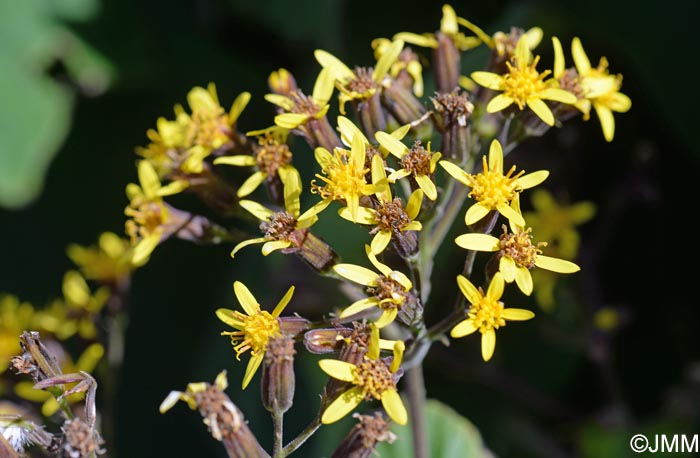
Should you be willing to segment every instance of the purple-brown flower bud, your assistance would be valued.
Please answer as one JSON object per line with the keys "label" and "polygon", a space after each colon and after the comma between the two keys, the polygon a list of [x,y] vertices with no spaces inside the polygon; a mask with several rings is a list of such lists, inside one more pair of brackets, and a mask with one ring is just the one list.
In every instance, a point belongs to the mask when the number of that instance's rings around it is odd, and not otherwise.
{"label": "purple-brown flower bud", "polygon": [[307,230],[299,248],[295,253],[314,270],[321,273],[327,272],[339,261],[339,257],[332,247],[323,241],[323,240]]}
{"label": "purple-brown flower bud", "polygon": [[475,106],[468,100],[467,92],[456,89],[448,93],[438,93],[431,100],[435,108],[435,114],[436,122],[440,131],[443,132],[441,150],[445,158],[456,160],[462,163],[466,162],[470,149],[470,126],[468,120]]}
{"label": "purple-brown flower bud", "polygon": [[438,92],[450,92],[459,86],[459,79],[461,67],[460,58],[460,54],[454,43],[453,39],[441,32],[437,32],[436,36],[438,43],[437,48],[433,50],[435,79],[436,88]]}
{"label": "purple-brown flower bud", "polygon": [[351,328],[327,328],[323,329],[316,329],[308,331],[304,335],[304,345],[307,350],[314,354],[325,354],[341,350],[345,343],[345,339],[349,338],[353,331]]}
{"label": "purple-brown flower bud", "polygon": [[292,74],[284,68],[280,68],[279,70],[272,72],[268,78],[268,86],[272,93],[288,96],[293,92],[297,90],[298,88],[296,81]]}
{"label": "purple-brown flower bud", "polygon": [[295,352],[294,339],[283,335],[272,339],[268,342],[265,354],[262,379],[262,401],[265,408],[271,412],[284,413],[292,406],[295,388],[295,377],[293,365]]}
{"label": "purple-brown flower bud", "polygon": [[367,138],[374,138],[375,133],[379,131],[386,131],[387,117],[381,102],[381,91],[377,91],[367,99],[359,101],[354,101],[354,105],[359,123],[364,133]]}
{"label": "purple-brown flower bud", "polygon": [[[402,125],[411,123],[418,120],[425,115],[426,109],[410,89],[395,82],[382,90],[382,103],[389,113]],[[431,130],[429,122],[416,126],[415,130],[421,130],[416,134],[420,138],[430,138]]]}
{"label": "purple-brown flower bud", "polygon": [[355,414],[352,416],[359,421],[352,429],[334,452],[331,458],[369,458],[375,456],[375,447],[380,442],[386,442],[390,444],[395,441],[396,435],[389,430],[389,423],[383,415],[379,412],[375,412],[374,415],[367,415]]}

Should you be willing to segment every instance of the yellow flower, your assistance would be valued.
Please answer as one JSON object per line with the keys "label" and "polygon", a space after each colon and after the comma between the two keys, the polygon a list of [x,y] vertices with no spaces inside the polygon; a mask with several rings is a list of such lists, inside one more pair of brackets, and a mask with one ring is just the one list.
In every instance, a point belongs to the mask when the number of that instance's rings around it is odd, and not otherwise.
{"label": "yellow flower", "polygon": [[405,425],[408,420],[408,415],[396,387],[395,375],[401,364],[405,347],[403,341],[396,341],[393,348],[393,359],[390,364],[380,357],[380,348],[378,328],[373,327],[372,336],[367,353],[362,362],[356,365],[345,361],[330,359],[319,360],[319,365],[322,370],[331,377],[354,385],[339,396],[324,410],[321,419],[322,424],[330,424],[339,420],[357,407],[364,400],[380,400],[389,417],[398,424]]}
{"label": "yellow flower", "polygon": [[21,353],[21,349],[19,343],[19,337],[22,331],[34,328],[34,319],[35,313],[34,308],[31,304],[24,302],[20,302],[16,296],[4,294],[0,296],[0,375],[5,371],[11,358]]}
{"label": "yellow flower", "polygon": [[[509,233],[504,224],[503,229],[504,233],[498,238],[488,234],[474,233],[460,235],[455,240],[458,246],[468,250],[492,252],[498,252],[499,264],[499,270],[502,274],[505,281],[509,283],[515,281],[522,292],[527,295],[531,294],[534,287],[530,270],[535,267],[560,273],[573,273],[580,270],[579,266],[569,261],[543,255],[540,248],[547,243],[532,244],[531,228],[524,230],[524,224],[520,225],[510,220],[510,226],[511,232]],[[513,210],[520,213],[518,196],[513,200]]]}
{"label": "yellow flower", "polygon": [[392,66],[397,60],[403,48],[404,43],[400,40],[394,40],[380,56],[374,68],[358,67],[353,71],[337,58],[328,52],[319,49],[314,52],[316,59],[322,67],[330,73],[340,93],[339,98],[339,107],[341,114],[345,114],[345,103],[349,101],[364,101],[372,96],[383,87],[384,80]]}
{"label": "yellow flower", "polygon": [[483,361],[489,361],[494,353],[496,342],[496,335],[495,330],[506,325],[506,320],[513,321],[525,321],[534,317],[534,313],[528,310],[515,308],[504,308],[504,304],[500,300],[504,290],[504,278],[499,272],[492,279],[485,295],[481,288],[477,288],[465,277],[460,274],[457,278],[457,283],[462,293],[471,305],[467,314],[467,318],[459,323],[451,330],[450,335],[454,338],[460,338],[478,331],[481,333],[481,349]]}
{"label": "yellow flower", "polygon": [[281,335],[280,328],[279,316],[290,301],[294,292],[294,286],[290,287],[271,313],[261,310],[260,306],[250,291],[243,283],[236,281],[233,285],[234,292],[245,313],[221,308],[216,311],[217,317],[226,324],[237,330],[229,332],[225,331],[220,334],[230,336],[233,347],[236,353],[236,358],[240,361],[240,355],[250,349],[251,355],[242,383],[242,389],[246,388],[263,360],[268,341],[273,338]]}
{"label": "yellow flower", "polygon": [[325,184],[317,185],[314,179],[311,183],[311,192],[319,194],[327,204],[334,200],[344,202],[349,209],[352,221],[357,222],[360,207],[359,202],[361,197],[373,194],[377,188],[372,184],[367,183],[366,176],[369,169],[365,167],[366,155],[366,143],[360,135],[354,135],[350,151],[340,148],[335,148],[333,155],[323,147],[316,148],[314,152],[317,163],[321,166],[322,174],[314,175]]}
{"label": "yellow flower", "polygon": [[[196,398],[197,394],[206,390],[209,384],[205,382],[194,382],[187,385],[185,392],[175,391],[171,391],[163,401],[159,407],[159,412],[162,414],[171,409],[177,401],[183,401],[193,410],[198,409]],[[226,371],[222,370],[217,376],[214,385],[221,391],[228,389],[228,383]]]}
{"label": "yellow flower", "polygon": [[[389,75],[396,80],[405,71],[413,82],[412,87],[413,92],[416,97],[423,97],[424,87],[422,73],[422,66],[420,62],[419,57],[408,48],[404,48],[400,53],[398,59],[390,66]],[[374,51],[375,58],[378,60],[384,55],[392,50],[392,41],[386,38],[378,38],[371,41],[371,45]]]}
{"label": "yellow flower", "polygon": [[[349,118],[342,116],[337,116],[337,129],[340,134],[341,142],[347,147],[352,147],[353,138],[358,135],[364,144],[366,152],[365,166],[369,168],[373,156],[378,153],[385,159],[389,154],[389,151],[381,145],[377,145],[370,142],[361,130]],[[404,124],[389,134],[398,140],[402,139],[407,135],[411,128],[410,124]]]}
{"label": "yellow flower", "polygon": [[146,159],[138,162],[138,174],[140,186],[133,183],[127,184],[126,193],[131,203],[125,210],[125,215],[131,218],[126,223],[126,231],[131,238],[131,242],[134,247],[132,261],[136,266],[144,263],[164,236],[168,235],[167,228],[169,221],[169,209],[163,201],[161,197],[179,193],[186,187],[186,183],[175,181],[165,186],[161,186],[160,180],[153,166]]}
{"label": "yellow flower", "polygon": [[549,175],[548,171],[541,170],[524,175],[524,170],[515,174],[516,167],[512,166],[504,176],[504,161],[502,148],[498,140],[493,140],[490,147],[488,161],[483,156],[483,171],[477,174],[469,174],[453,163],[446,161],[440,161],[440,165],[454,178],[472,189],[468,195],[478,201],[467,210],[465,217],[465,224],[471,225],[481,220],[491,211],[497,211],[511,221],[524,226],[524,221],[520,213],[513,210],[509,205],[522,190],[531,188],[543,182]]}
{"label": "yellow flower", "polygon": [[[64,359],[60,363],[61,370],[63,374],[82,372],[92,373],[104,355],[104,347],[98,343],[93,343],[86,348],[75,363],[68,354],[62,353]],[[49,417],[58,411],[60,407],[57,401],[48,391],[33,389],[34,381],[20,381],[15,384],[14,389],[17,395],[29,401],[42,403],[41,413],[46,417]],[[66,396],[65,399],[71,404],[79,402],[85,397],[84,391]],[[66,384],[66,391],[71,388],[70,384]]]}
{"label": "yellow flower", "polygon": [[619,91],[622,83],[622,75],[610,75],[608,69],[608,62],[605,56],[601,58],[597,67],[592,67],[579,38],[575,37],[572,41],[572,55],[580,79],[580,83],[586,103],[576,105],[584,114],[585,121],[589,118],[590,104],[592,104],[601,124],[605,139],[609,142],[613,140],[615,127],[613,112],[625,113],[631,108],[631,101],[629,97]]}
{"label": "yellow flower", "polygon": [[290,130],[298,128],[313,119],[320,119],[324,117],[330,107],[328,103],[333,92],[334,86],[334,80],[332,75],[329,70],[323,69],[319,74],[315,83],[311,97],[306,95],[298,89],[288,95],[276,94],[266,94],[264,99],[277,106],[284,112],[275,116],[274,122],[278,126]]}
{"label": "yellow flower", "polygon": [[263,130],[247,132],[247,136],[258,136],[258,145],[254,147],[254,155],[244,155],[224,156],[214,159],[213,164],[224,164],[236,166],[254,166],[257,170],[238,188],[237,197],[246,197],[256,190],[261,183],[266,180],[270,181],[278,176],[278,170],[282,167],[291,167],[292,154],[286,142],[289,130],[278,126],[274,126]]}
{"label": "yellow flower", "polygon": [[[459,31],[459,25],[461,18],[457,17],[456,13],[450,5],[446,4],[442,8],[442,17],[440,25],[440,32],[449,37],[454,43],[456,48],[460,51],[468,50],[477,47],[481,42],[480,37],[468,37]],[[434,49],[438,47],[438,41],[435,34],[429,33],[418,34],[407,32],[400,32],[393,36],[395,40],[400,39],[404,41],[418,46],[432,48]]]}
{"label": "yellow flower", "polygon": [[[388,245],[392,238],[397,236],[401,232],[421,230],[422,226],[420,222],[415,220],[420,212],[423,197],[423,193],[420,189],[416,189],[409,198],[405,208],[399,197],[393,198],[388,183],[382,159],[378,154],[372,157],[372,173],[373,183],[379,190],[375,194],[377,201],[374,208],[359,207],[356,217],[357,223],[375,226],[370,233],[375,233],[371,243],[371,251],[375,254],[381,253]],[[347,207],[339,212],[340,216],[352,221],[352,215]]]}
{"label": "yellow flower", "polygon": [[367,287],[367,292],[373,296],[355,302],[341,312],[340,317],[347,317],[372,307],[379,307],[383,312],[376,322],[377,328],[383,328],[394,321],[399,311],[409,299],[410,292],[413,286],[411,281],[405,274],[394,270],[379,261],[373,253],[369,245],[365,245],[366,253],[370,261],[380,273],[375,272],[364,267],[345,263],[337,264],[332,268],[337,274],[349,280]]}
{"label": "yellow flower", "polygon": [[292,248],[299,248],[306,237],[306,230],[318,220],[317,214],[323,210],[331,201],[321,201],[302,214],[300,212],[301,179],[298,171],[290,167],[284,167],[279,170],[284,186],[285,210],[276,212],[271,210],[256,202],[242,199],[239,203],[242,207],[262,221],[261,229],[265,230],[265,236],[240,242],[231,252],[231,258],[241,249],[249,245],[263,243],[262,254],[266,256],[274,251]]}
{"label": "yellow flower", "polygon": [[66,340],[77,332],[84,339],[91,340],[97,338],[97,329],[95,325],[99,314],[111,295],[108,287],[101,287],[93,294],[85,280],[78,271],[68,271],[64,276],[62,285],[63,295],[63,300],[54,301],[50,307],[37,311],[35,321],[39,327],[52,333],[60,340]]}
{"label": "yellow flower", "polygon": [[503,75],[482,71],[472,72],[471,77],[476,83],[489,89],[503,92],[491,99],[486,108],[487,112],[494,113],[505,109],[515,103],[520,110],[524,110],[527,105],[540,119],[550,126],[554,125],[554,116],[544,100],[550,100],[570,104],[576,103],[577,99],[575,95],[552,85],[546,78],[551,72],[548,70],[540,73],[535,69],[539,59],[537,55],[533,60],[526,37],[522,36],[519,40],[513,57],[510,62],[506,62],[508,73]]}
{"label": "yellow flower", "polygon": [[131,254],[129,241],[111,232],[104,232],[99,237],[97,246],[84,247],[77,244],[72,244],[67,247],[67,255],[80,269],[83,274],[87,279],[96,280],[106,284],[117,285],[123,281],[135,267],[130,261]]}
{"label": "yellow flower", "polygon": [[392,183],[399,179],[410,175],[414,179],[418,186],[431,201],[437,199],[437,189],[432,177],[438,162],[441,157],[441,152],[431,152],[429,141],[426,150],[418,139],[410,149],[394,136],[381,131],[376,133],[375,137],[379,143],[393,155],[399,159],[401,168],[395,171],[389,175],[388,181]]}

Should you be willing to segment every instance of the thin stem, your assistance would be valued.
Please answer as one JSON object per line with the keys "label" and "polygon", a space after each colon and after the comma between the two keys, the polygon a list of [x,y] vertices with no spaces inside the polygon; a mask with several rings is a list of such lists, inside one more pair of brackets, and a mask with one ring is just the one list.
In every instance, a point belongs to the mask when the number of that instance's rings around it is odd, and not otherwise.
{"label": "thin stem", "polygon": [[300,434],[283,448],[279,456],[282,458],[284,458],[288,456],[300,447],[310,436],[314,434],[321,425],[320,416],[321,415],[317,415],[314,419]]}
{"label": "thin stem", "polygon": [[414,458],[429,458],[430,455],[429,450],[428,436],[426,427],[425,410],[425,402],[426,394],[424,382],[422,363],[406,371],[406,379],[411,422],[414,453]]}
{"label": "thin stem", "polygon": [[274,428],[273,456],[273,457],[278,458],[282,457],[283,438],[283,421],[284,413],[279,409],[275,409],[272,413],[273,424]]}

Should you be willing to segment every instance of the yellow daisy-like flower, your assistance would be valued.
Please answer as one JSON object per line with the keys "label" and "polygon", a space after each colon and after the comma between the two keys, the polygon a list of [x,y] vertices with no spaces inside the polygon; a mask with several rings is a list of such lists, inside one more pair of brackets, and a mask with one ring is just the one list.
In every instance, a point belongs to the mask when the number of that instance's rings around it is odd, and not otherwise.
{"label": "yellow daisy-like flower", "polygon": [[[61,371],[65,374],[81,372],[92,373],[104,355],[104,347],[98,343],[93,343],[86,348],[81,354],[76,363],[66,354],[62,354],[65,358],[61,363]],[[47,391],[34,389],[34,381],[20,381],[15,384],[14,389],[17,395],[29,401],[42,403],[41,412],[45,417],[49,417],[58,411],[60,407],[54,396]],[[81,401],[85,396],[85,392],[78,392],[65,397],[68,403],[73,404]],[[66,391],[70,389],[72,384],[66,384]]]}
{"label": "yellow daisy-like flower", "polygon": [[[527,295],[531,294],[534,287],[530,270],[535,267],[560,273],[573,273],[580,270],[579,266],[569,261],[542,255],[541,247],[547,243],[532,244],[531,228],[525,230],[524,225],[516,224],[511,219],[510,224],[510,234],[504,224],[503,229],[504,233],[498,238],[488,234],[474,233],[460,235],[455,240],[458,246],[468,250],[492,252],[498,252],[499,262],[499,270],[502,274],[505,281],[509,283],[515,281],[522,292]],[[520,213],[519,204],[519,199],[517,195],[513,202],[513,210]]]}
{"label": "yellow daisy-like flower", "polygon": [[[197,393],[200,393],[206,390],[209,384],[205,382],[194,382],[188,384],[185,392],[175,391],[171,391],[163,401],[159,407],[159,412],[162,414],[171,409],[178,401],[182,401],[186,403],[190,409],[195,410],[198,408],[196,398]],[[216,377],[214,384],[220,391],[225,391],[228,387],[227,373],[224,369]]]}
{"label": "yellow daisy-like flower", "polygon": [[375,137],[379,143],[393,155],[399,159],[401,168],[391,173],[388,177],[388,181],[392,183],[399,179],[408,176],[412,176],[418,186],[431,201],[437,199],[437,189],[432,177],[434,173],[437,163],[442,156],[440,152],[432,152],[429,143],[426,150],[418,139],[410,149],[398,139],[394,136],[381,131],[376,133]]}
{"label": "yellow daisy-like flower", "polygon": [[314,179],[311,183],[311,192],[319,194],[327,204],[334,200],[344,202],[349,209],[353,221],[357,222],[360,207],[359,202],[361,197],[371,195],[376,191],[376,186],[366,182],[366,175],[369,169],[365,167],[366,155],[366,144],[363,136],[354,135],[350,151],[340,148],[335,148],[333,155],[323,147],[316,148],[314,152],[317,163],[321,166],[322,174],[316,174],[316,177],[323,181],[324,185],[317,185]]}
{"label": "yellow daisy-like flower", "polygon": [[[352,147],[353,139],[357,134],[365,145],[366,156],[365,157],[365,166],[370,167],[372,159],[375,154],[380,153],[384,159],[389,155],[389,151],[381,145],[377,145],[370,142],[358,126],[356,126],[349,118],[342,116],[338,116],[337,121],[337,129],[340,134],[341,142],[348,147]],[[389,134],[398,140],[402,139],[407,135],[411,128],[410,124],[404,124]]]}
{"label": "yellow daisy-like flower", "polygon": [[[390,67],[389,74],[393,79],[397,80],[404,71],[411,79],[413,92],[416,97],[423,97],[424,85],[422,74],[422,66],[418,56],[409,48],[404,48],[400,53],[397,59]],[[393,42],[386,38],[379,38],[372,40],[371,45],[374,51],[375,58],[378,60],[384,55],[392,50],[391,46]]]}
{"label": "yellow daisy-like flower", "polygon": [[[454,9],[450,5],[446,4],[442,8],[442,17],[440,25],[440,32],[449,37],[454,43],[456,48],[460,51],[465,51],[476,47],[481,44],[481,39],[478,37],[465,36],[459,29],[460,20],[465,21],[458,17]],[[415,45],[434,49],[438,47],[438,41],[435,34],[429,33],[418,34],[407,32],[400,32],[393,36],[395,40],[400,39],[404,41]]]}
{"label": "yellow daisy-like flower", "polygon": [[597,67],[592,67],[579,38],[575,37],[572,41],[571,50],[585,100],[576,105],[584,114],[584,120],[589,119],[591,103],[599,119],[604,134],[604,138],[609,142],[613,140],[615,127],[613,112],[623,113],[628,111],[631,107],[631,101],[629,97],[619,91],[622,84],[622,75],[610,75],[608,69],[608,62],[605,56],[601,58]]}
{"label": "yellow daisy-like flower", "polygon": [[276,125],[283,128],[291,130],[302,126],[312,119],[320,119],[324,117],[330,108],[328,104],[334,88],[334,78],[329,70],[323,69],[319,74],[316,80],[311,97],[307,96],[298,89],[288,95],[276,94],[266,94],[264,99],[277,106],[284,112],[277,115],[274,120]]}
{"label": "yellow daisy-like flower", "polygon": [[285,210],[276,212],[271,210],[256,202],[248,200],[243,200],[239,202],[242,207],[262,221],[261,227],[265,232],[265,236],[244,241],[235,246],[231,254],[232,258],[241,249],[249,245],[262,243],[262,254],[265,256],[277,250],[300,247],[306,237],[306,230],[318,220],[317,214],[323,210],[331,201],[321,201],[302,214],[300,214],[300,195],[302,190],[300,174],[295,168],[287,167],[278,169],[284,185],[284,192]]}
{"label": "yellow daisy-like flower", "polygon": [[133,183],[127,184],[126,191],[127,196],[130,200],[130,204],[125,210],[125,215],[131,218],[126,223],[126,231],[131,238],[131,242],[134,247],[132,261],[136,266],[145,262],[166,233],[169,216],[169,209],[163,202],[162,197],[179,193],[187,186],[185,182],[175,181],[165,186],[161,186],[159,177],[152,165],[146,159],[138,162],[138,174],[140,186]]}
{"label": "yellow daisy-like flower", "polygon": [[290,287],[271,313],[261,310],[260,306],[250,291],[243,283],[237,281],[233,283],[234,294],[246,313],[221,308],[216,311],[217,317],[226,324],[236,329],[236,331],[225,331],[220,334],[230,336],[237,360],[240,360],[241,353],[251,350],[251,356],[242,383],[242,389],[246,388],[263,360],[267,345],[270,339],[281,335],[280,328],[279,316],[290,301],[294,292],[294,286]]}
{"label": "yellow daisy-like flower", "polygon": [[318,49],[314,53],[315,57],[324,70],[329,71],[340,93],[339,98],[339,107],[341,114],[345,114],[345,103],[349,101],[365,101],[383,87],[384,80],[392,66],[398,59],[404,44],[402,40],[394,40],[386,49],[379,58],[374,68],[359,67],[354,71],[333,55],[323,50]]}
{"label": "yellow daisy-like flower", "polygon": [[23,330],[32,329],[35,325],[35,311],[33,306],[29,303],[20,301],[16,296],[10,295],[0,295],[0,374],[2,374],[7,368],[11,358],[21,353],[19,341],[19,337]]}
{"label": "yellow daisy-like flower", "polygon": [[528,310],[515,308],[505,308],[500,299],[504,290],[504,278],[499,272],[492,279],[485,295],[481,288],[477,288],[465,277],[460,274],[457,278],[457,283],[462,293],[471,305],[467,314],[467,318],[459,323],[451,330],[450,335],[454,338],[460,338],[478,331],[481,333],[481,349],[483,361],[489,361],[493,355],[496,343],[496,330],[506,325],[506,320],[513,321],[525,321],[534,317],[534,313]]}
{"label": "yellow daisy-like flower", "polygon": [[80,269],[84,276],[89,279],[112,285],[119,285],[135,267],[130,261],[131,256],[130,251],[131,246],[128,240],[110,232],[104,232],[99,236],[97,245],[86,247],[76,244],[72,244],[67,247],[67,255]]}
{"label": "yellow daisy-like flower", "polygon": [[395,320],[399,310],[407,301],[413,285],[409,278],[401,272],[393,270],[388,266],[380,262],[373,253],[370,246],[366,245],[366,253],[371,263],[380,273],[375,272],[364,267],[345,263],[337,264],[332,268],[337,274],[351,281],[367,287],[367,292],[373,296],[354,302],[339,314],[341,318],[350,316],[372,307],[379,307],[383,312],[374,324],[379,328],[383,328]]}
{"label": "yellow daisy-like flower", "polygon": [[[405,208],[400,198],[393,198],[388,183],[382,159],[377,155],[372,158],[372,174],[373,184],[378,187],[379,191],[375,193],[377,201],[373,208],[359,207],[356,219],[359,224],[375,226],[370,233],[374,235],[371,244],[371,251],[375,254],[381,253],[388,245],[393,237],[397,236],[401,232],[422,230],[421,222],[415,220],[420,212],[423,197],[423,193],[420,189],[416,189],[409,198]],[[348,208],[346,207],[339,212],[340,216],[348,220],[353,220]]]}
{"label": "yellow daisy-like flower", "polygon": [[505,109],[514,104],[522,111],[527,106],[544,122],[550,126],[554,125],[554,116],[551,110],[543,100],[549,100],[573,105],[577,100],[576,95],[554,86],[544,79],[552,72],[548,70],[541,73],[535,70],[540,56],[532,57],[527,40],[524,36],[519,39],[511,62],[506,62],[508,73],[503,75],[482,71],[472,72],[471,77],[476,83],[489,89],[503,92],[491,99],[486,108],[487,112],[494,113]]}
{"label": "yellow daisy-like flower", "polygon": [[440,161],[440,165],[454,178],[472,189],[469,196],[475,199],[476,203],[469,208],[465,215],[465,224],[471,225],[481,220],[491,211],[497,211],[511,221],[524,226],[524,221],[520,213],[513,210],[509,205],[522,190],[531,188],[543,182],[549,175],[548,171],[542,170],[526,174],[522,171],[515,173],[516,167],[512,166],[508,173],[504,175],[502,147],[497,140],[493,140],[490,147],[488,161],[484,155],[483,160],[483,171],[477,174],[469,174],[453,163],[446,161]]}
{"label": "yellow daisy-like flower", "polygon": [[278,126],[274,126],[269,128],[256,131],[247,132],[246,136],[258,136],[258,145],[254,147],[254,153],[250,155],[224,156],[214,159],[213,164],[225,164],[229,165],[255,167],[256,171],[242,183],[237,192],[237,197],[245,197],[254,192],[262,182],[266,180],[270,181],[278,176],[278,170],[283,167],[291,167],[292,154],[286,142],[289,130]]}
{"label": "yellow daisy-like flower", "polygon": [[378,329],[373,326],[372,335],[367,353],[363,361],[356,365],[345,361],[330,359],[319,360],[319,366],[324,372],[335,379],[350,383],[353,385],[327,406],[322,415],[321,420],[322,424],[331,424],[341,419],[353,410],[364,400],[380,400],[389,417],[398,424],[405,425],[408,421],[408,415],[396,387],[396,373],[399,369],[402,361],[405,345],[402,341],[395,341],[393,349],[393,357],[391,364],[380,358],[380,346]]}

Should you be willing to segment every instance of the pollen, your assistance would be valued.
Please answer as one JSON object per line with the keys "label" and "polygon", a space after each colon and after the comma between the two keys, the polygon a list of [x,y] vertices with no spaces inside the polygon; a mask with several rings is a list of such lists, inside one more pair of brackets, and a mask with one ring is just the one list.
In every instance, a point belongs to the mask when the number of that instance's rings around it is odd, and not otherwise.
{"label": "pollen", "polygon": [[430,167],[431,155],[421,144],[420,140],[416,140],[411,149],[401,159],[401,167],[415,174],[422,175],[430,175],[431,173]]}
{"label": "pollen", "polygon": [[519,65],[513,66],[510,62],[506,62],[509,72],[505,75],[504,84],[504,95],[513,99],[521,110],[524,108],[528,100],[545,89],[544,78],[551,73],[549,70],[540,73],[535,69],[540,57],[538,55],[529,66]]}
{"label": "pollen", "polygon": [[366,186],[365,176],[369,171],[369,169],[356,167],[348,161],[346,156],[336,152],[335,160],[329,164],[327,170],[323,170],[326,176],[316,174],[316,177],[322,180],[326,184],[323,186],[315,184],[315,179],[311,184],[311,193],[317,193],[324,198],[330,198],[334,200],[345,200],[347,196],[356,195],[358,196],[366,194],[363,191]]}
{"label": "pollen", "polygon": [[386,202],[380,202],[376,208],[376,214],[377,226],[371,230],[371,234],[375,233],[380,230],[388,230],[395,234],[401,232],[411,221],[404,208],[401,199],[396,196],[392,201]]}
{"label": "pollen", "polygon": [[280,327],[278,319],[266,311],[262,311],[250,316],[234,310],[234,318],[242,322],[241,330],[229,332],[222,332],[222,335],[229,335],[235,352],[236,352],[236,358],[240,360],[240,355],[251,349],[251,355],[255,356],[264,352],[270,339],[280,335]]}
{"label": "pollen", "polygon": [[264,171],[268,177],[273,177],[277,175],[277,172],[280,167],[290,164],[292,159],[292,154],[287,144],[281,143],[269,133],[258,138],[259,147],[256,148],[255,156],[256,164],[259,170]]}
{"label": "pollen", "polygon": [[471,306],[468,313],[468,319],[472,320],[475,326],[482,333],[492,329],[497,329],[507,324],[503,316],[504,306],[502,302],[483,294],[483,291],[479,288],[482,297],[479,302]]}
{"label": "pollen", "polygon": [[353,384],[361,388],[366,400],[376,399],[379,400],[384,392],[391,389],[396,390],[396,385],[393,375],[389,367],[383,360],[379,359],[375,360],[371,359],[367,359],[354,367],[355,369]]}
{"label": "pollen", "polygon": [[515,166],[512,167],[505,176],[499,170],[489,170],[486,158],[484,156],[483,161],[483,172],[475,175],[469,175],[467,178],[472,189],[469,195],[488,208],[495,209],[510,202],[515,197],[515,193],[521,190],[516,180],[525,172],[521,171],[514,175],[515,171]]}
{"label": "pollen", "polygon": [[523,231],[518,230],[514,233],[509,234],[505,225],[503,227],[504,234],[500,236],[499,246],[500,250],[500,257],[505,256],[509,257],[520,267],[524,267],[528,269],[534,267],[538,255],[542,253],[540,248],[546,246],[546,242],[541,242],[536,245],[532,243],[531,228]]}
{"label": "pollen", "polygon": [[273,214],[268,222],[263,222],[260,226],[261,231],[265,232],[265,238],[269,240],[290,240],[296,229],[297,220],[289,213],[284,211]]}
{"label": "pollen", "polygon": [[145,200],[141,202],[137,201],[125,209],[125,214],[131,218],[126,223],[126,233],[130,236],[132,243],[136,243],[140,239],[148,236],[152,234],[166,222],[167,218],[167,210],[161,203],[156,201]]}

